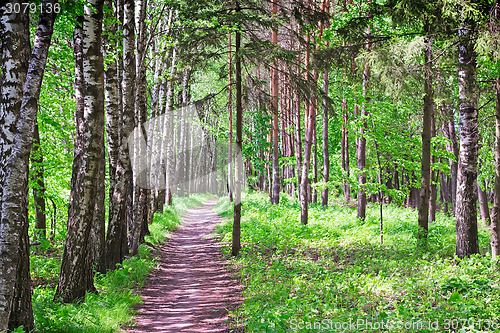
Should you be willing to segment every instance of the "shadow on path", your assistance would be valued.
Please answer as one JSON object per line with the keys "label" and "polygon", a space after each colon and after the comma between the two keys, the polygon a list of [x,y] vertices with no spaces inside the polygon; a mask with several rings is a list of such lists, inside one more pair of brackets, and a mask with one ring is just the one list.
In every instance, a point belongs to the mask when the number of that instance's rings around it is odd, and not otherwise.
{"label": "shadow on path", "polygon": [[211,235],[216,224],[222,219],[211,210],[217,201],[211,200],[202,205],[190,210],[183,216],[183,222],[177,231],[173,233],[161,250],[160,264],[141,291],[143,302],[138,308],[139,313],[136,318],[136,325],[127,328],[127,332],[163,332],[168,333],[187,332],[191,333],[202,332],[231,332],[228,320],[228,310],[234,310],[240,304],[242,287],[238,283],[237,278],[232,277],[226,262],[223,258],[217,242]]}

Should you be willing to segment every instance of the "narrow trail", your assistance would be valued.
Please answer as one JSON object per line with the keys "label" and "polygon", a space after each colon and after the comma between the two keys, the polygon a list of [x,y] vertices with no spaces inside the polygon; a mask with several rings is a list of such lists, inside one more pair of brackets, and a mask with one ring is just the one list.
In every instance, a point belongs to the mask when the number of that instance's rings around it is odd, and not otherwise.
{"label": "narrow trail", "polygon": [[228,266],[221,253],[217,242],[211,235],[216,224],[222,219],[212,211],[216,201],[211,200],[202,205],[190,210],[184,215],[182,223],[178,230],[173,233],[161,250],[159,267],[153,272],[145,286],[141,291],[143,302],[138,308],[139,312],[136,318],[136,325],[129,327],[126,332],[161,332],[168,333],[187,332],[191,333],[230,332],[228,310],[234,310],[241,301],[241,286],[235,278],[231,276]]}

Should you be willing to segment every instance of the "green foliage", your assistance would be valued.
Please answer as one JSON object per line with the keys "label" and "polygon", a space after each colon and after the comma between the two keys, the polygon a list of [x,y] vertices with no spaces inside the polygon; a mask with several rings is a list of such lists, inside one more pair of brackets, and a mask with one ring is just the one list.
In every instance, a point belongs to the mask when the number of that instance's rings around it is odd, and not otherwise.
{"label": "green foliage", "polygon": [[[311,332],[305,326],[299,327],[300,322],[356,322],[360,320],[375,322],[438,322],[441,331],[454,320],[469,320],[477,325],[481,321],[500,322],[500,290],[496,282],[500,276],[497,266],[486,256],[480,255],[461,260],[453,256],[455,248],[455,229],[453,219],[438,213],[437,221],[430,225],[428,247],[426,252],[417,247],[417,214],[416,210],[389,205],[384,207],[384,245],[379,244],[379,228],[378,205],[368,206],[366,222],[356,220],[356,211],[340,204],[325,209],[312,204],[309,225],[299,224],[300,206],[296,200],[283,197],[279,205],[272,205],[262,194],[249,194],[243,202],[242,245],[241,255],[232,261],[233,267],[238,269],[246,288],[244,294],[245,300],[238,313],[248,332]],[[226,199],[221,199],[217,205],[217,211],[227,218],[231,217],[231,206]],[[227,221],[218,228],[223,241],[231,241],[231,222]],[[484,229],[480,231],[480,242],[483,253],[488,249],[489,235]],[[397,332],[412,332],[403,328]],[[223,250],[229,256],[229,247]],[[347,331],[364,331],[360,328]]]}

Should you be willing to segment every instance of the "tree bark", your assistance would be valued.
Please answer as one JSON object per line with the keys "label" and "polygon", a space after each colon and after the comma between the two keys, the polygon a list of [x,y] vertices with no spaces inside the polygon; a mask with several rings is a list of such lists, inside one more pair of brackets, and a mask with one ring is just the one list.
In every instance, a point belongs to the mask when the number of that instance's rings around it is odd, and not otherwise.
{"label": "tree bark", "polygon": [[[302,162],[303,164],[302,155],[302,141],[301,136],[302,138],[301,121],[301,103],[298,88],[294,89],[294,106],[295,111],[294,115],[295,121],[295,142],[296,162],[297,186],[299,197],[300,197],[301,182],[302,172]],[[297,75],[300,76],[300,67],[297,70]]]}
{"label": "tree bark", "polygon": [[[13,12],[7,15],[4,5],[0,10],[2,14],[0,21],[0,38],[2,42],[2,64],[0,114],[0,138],[2,142],[0,150],[0,290],[0,331],[17,328],[22,325],[28,331],[34,329],[33,314],[31,300],[31,287],[29,255],[28,216],[28,181],[30,152],[32,148],[41,86],[56,15],[55,11],[48,14],[47,5],[55,6],[56,1],[45,0],[42,4],[42,9],[37,28],[32,52],[30,58],[29,19],[27,14]],[[14,6],[20,1],[11,1]]]}
{"label": "tree bark", "polygon": [[[35,122],[36,110],[29,110],[27,115],[32,119],[24,119],[22,112],[23,88],[28,71],[29,49],[29,19],[27,14],[13,12],[7,15],[5,3],[0,8],[0,38],[2,42],[2,57],[0,113],[0,256],[0,331],[17,328],[21,324],[33,329],[33,315],[31,305],[31,284],[29,272],[28,207],[28,172],[29,156],[33,139],[33,127]],[[31,128],[31,132],[20,132],[24,127]],[[13,1],[12,4],[19,4],[21,1]]]}
{"label": "tree bark", "polygon": [[[103,56],[101,51],[102,41],[103,0],[95,0],[87,2],[91,5],[85,5],[84,12],[83,26],[75,28],[75,35],[81,34],[81,41],[75,40],[75,53],[76,67],[80,67],[82,76],[76,83],[84,103],[77,106],[76,116],[82,119],[76,123],[80,128],[75,137],[75,155],[73,167],[72,184],[68,214],[68,222],[67,235],[61,267],[61,271],[58,285],[54,299],[66,303],[84,299],[87,291],[94,291],[91,232],[95,216],[96,199],[98,187],[96,180],[101,170],[101,166],[104,149],[102,143],[104,124],[104,69]],[[79,57],[79,47],[81,47],[81,61]]]}
{"label": "tree bark", "polygon": [[457,181],[456,224],[456,231],[457,235],[456,242],[456,253],[458,257],[462,258],[479,252],[477,222],[477,190],[476,183],[477,179],[478,145],[479,138],[478,127],[477,93],[476,80],[476,56],[474,50],[475,33],[472,22],[466,21],[459,30],[460,43],[459,48],[459,75],[460,129],[460,148]]}
{"label": "tree bark", "polygon": [[448,152],[452,153],[455,157],[455,159],[449,159],[450,171],[451,175],[450,182],[451,197],[450,198],[452,204],[452,208],[453,214],[455,214],[457,185],[458,161],[459,153],[459,149],[458,145],[456,132],[455,127],[454,116],[452,107],[448,105],[441,105],[442,112],[445,116],[444,135],[450,142],[446,144],[446,148]]}
{"label": "tree bark", "polygon": [[344,173],[343,178],[343,188],[345,201],[348,203],[350,202],[350,185],[348,180],[349,176],[349,141],[347,125],[348,125],[348,114],[347,101],[344,97],[342,104],[343,117],[342,124],[341,151],[341,162],[343,173]]}
{"label": "tree bark", "polygon": [[43,154],[40,147],[41,147],[39,132],[39,128],[36,118],[35,120],[34,133],[33,146],[30,158],[31,158],[32,176],[33,197],[35,208],[35,234],[37,239],[46,239],[46,214],[45,191],[46,191],[44,179]]}
{"label": "tree bark", "polygon": [[362,119],[362,125],[359,129],[360,136],[357,141],[358,145],[357,150],[357,165],[359,173],[358,174],[358,181],[360,188],[358,192],[357,203],[357,218],[364,221],[366,216],[366,208],[367,202],[365,186],[367,180],[365,168],[366,168],[366,139],[364,135],[367,128],[367,123],[368,111],[367,113],[368,94],[370,71],[370,66],[365,65],[363,76],[363,95],[364,99],[361,106],[360,118]]}
{"label": "tree bark", "polygon": [[[439,172],[432,170],[432,166],[431,166],[430,175],[430,179],[431,181],[429,189],[429,223],[433,223],[436,218],[437,184],[439,177]],[[436,135],[436,131],[435,118],[433,111],[432,115],[431,116],[431,141]],[[431,165],[434,164],[436,163],[436,157],[432,155],[432,149],[431,152]],[[434,112],[434,107],[433,105],[433,109]]]}
{"label": "tree bark", "polygon": [[173,132],[174,128],[173,122],[174,120],[173,110],[174,86],[174,77],[176,70],[176,49],[174,45],[172,49],[172,55],[169,79],[167,83],[165,120],[164,127],[164,139],[163,146],[166,153],[166,196],[165,200],[168,205],[172,205],[172,197],[174,189],[173,178],[173,172],[175,171],[174,140]]}
{"label": "tree bark", "polygon": [[[330,163],[329,158],[329,145],[328,132],[329,118],[328,113],[329,105],[328,101],[329,79],[329,73],[325,69],[324,74],[323,91],[324,95],[323,102],[323,131],[322,135],[323,147],[323,182],[328,184],[329,178]],[[321,196],[322,202],[321,200],[322,207],[328,207],[328,193],[329,189],[326,185],[322,192]]]}
{"label": "tree bark", "polygon": [[114,205],[110,206],[110,210],[106,242],[106,250],[105,263],[106,269],[115,269],[117,264],[122,262],[129,250],[128,243],[127,230],[128,220],[131,218],[129,210],[131,203],[133,178],[130,152],[127,145],[127,140],[134,127],[134,119],[135,73],[136,65],[134,48],[135,44],[134,31],[134,12],[135,8],[133,0],[125,0],[123,10],[123,61],[121,86],[122,94],[122,108],[120,117],[121,123],[119,142],[119,154],[116,172],[116,182],[113,193],[113,199]]}
{"label": "tree bark", "polygon": [[[114,56],[108,63],[105,73],[105,99],[106,121],[106,127],[109,169],[109,211],[108,218],[112,218],[111,217],[116,205],[121,204],[116,201],[113,195],[117,181],[117,171],[120,153],[120,143],[119,132],[120,120],[119,87],[118,66]],[[113,42],[112,36],[115,35],[118,28],[116,24],[104,26],[105,31],[103,35],[103,48],[105,56],[110,56],[115,52],[114,49],[117,46]],[[109,9],[106,12],[106,21],[112,20],[114,16],[112,0],[105,0],[105,6]],[[112,224],[110,219],[107,224]]]}
{"label": "tree bark", "polygon": [[[232,246],[231,250],[233,256],[237,256],[241,248],[241,229],[240,225],[241,219],[241,209],[242,205],[241,198],[243,175],[242,144],[242,115],[243,111],[242,98],[242,84],[241,61],[240,46],[241,48],[241,34],[239,30],[237,30],[235,36],[235,66],[236,88],[236,145],[235,178],[234,213],[232,235]],[[238,3],[236,3],[236,13],[240,12],[240,8]]]}
{"label": "tree bark", "polygon": [[229,201],[233,203],[233,190],[234,186],[233,177],[233,140],[233,127],[232,125],[233,119],[232,82],[232,32],[230,32],[228,45],[229,49],[228,60],[228,73],[229,77],[228,96],[228,121],[229,125],[228,140],[228,176],[228,191]]}
{"label": "tree bark", "polygon": [[[145,123],[147,120],[147,111],[146,96],[147,90],[145,57],[147,52],[146,38],[147,39],[145,23],[147,0],[136,0],[135,25],[137,36],[135,42],[136,54],[135,103],[135,127],[140,129],[143,135],[135,138],[134,153],[133,163],[137,166],[145,164],[149,165],[149,157],[145,148],[148,144],[149,139],[145,130]],[[141,168],[136,169],[141,171],[134,173],[134,192],[133,215],[132,238],[131,254],[134,255],[138,254],[139,245],[143,242],[144,237],[148,232],[148,223],[147,219],[148,213],[148,189],[149,173]],[[146,140],[145,145],[141,144],[138,140]]]}
{"label": "tree bark", "polygon": [[302,169],[302,177],[301,188],[300,192],[301,210],[301,224],[308,224],[308,185],[311,156],[312,146],[312,142],[314,131],[316,114],[315,113],[315,108],[310,108],[310,110],[308,113],[307,125],[305,129],[304,150],[304,157]]}
{"label": "tree bark", "polygon": [[[495,259],[500,255],[500,76],[495,79],[496,98],[495,115],[496,124],[495,122],[495,173],[494,186],[493,211],[491,225],[491,240],[492,258]],[[500,18],[500,5],[498,1],[496,1],[492,17],[495,19],[491,27],[491,32],[498,35],[499,31],[498,21]]]}
{"label": "tree bark", "polygon": [[[279,164],[279,131],[278,108],[278,76],[277,61],[275,61],[271,68],[271,108],[273,120],[272,119],[273,137],[272,183],[272,204],[279,204],[280,185]],[[274,23],[272,30],[272,44],[277,46],[277,27]],[[272,12],[273,16],[277,15],[278,0],[272,0]]]}
{"label": "tree bark", "polygon": [[477,183],[478,199],[479,204],[480,208],[481,217],[485,225],[490,226],[491,222],[490,213],[489,209],[487,196],[485,192],[482,189],[478,181]]}
{"label": "tree bark", "polygon": [[418,210],[418,224],[419,226],[418,239],[427,239],[428,231],[429,209],[430,186],[431,176],[431,132],[432,124],[433,102],[432,77],[432,66],[431,62],[432,56],[432,42],[429,37],[425,37],[424,41],[425,45],[424,66],[425,77],[424,88],[423,125],[422,134],[422,149],[421,172],[420,204]]}

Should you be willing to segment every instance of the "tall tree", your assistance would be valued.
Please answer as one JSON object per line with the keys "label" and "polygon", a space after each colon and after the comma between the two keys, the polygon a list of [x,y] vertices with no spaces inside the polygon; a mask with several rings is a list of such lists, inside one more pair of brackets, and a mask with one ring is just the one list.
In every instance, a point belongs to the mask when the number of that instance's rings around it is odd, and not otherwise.
{"label": "tall tree", "polygon": [[[497,258],[500,254],[500,78],[496,78],[495,82],[496,94],[495,121],[496,119],[495,134],[495,169],[494,192],[494,199],[493,212],[491,220],[491,241],[492,255],[493,259]],[[500,6],[497,0],[495,8],[495,17],[500,19]]]}
{"label": "tall tree", "polygon": [[474,22],[469,18],[464,20],[462,25],[459,29],[459,81],[460,137],[460,146],[457,181],[456,214],[456,253],[458,257],[462,258],[479,252],[477,221],[477,190],[476,183],[477,179],[478,147],[479,136],[478,129],[477,89],[476,84],[476,55],[474,49],[476,31]]}
{"label": "tall tree", "polygon": [[[325,70],[323,80],[323,91],[324,95],[323,102],[323,130],[322,134],[323,150],[323,182],[326,184],[329,180],[329,171],[330,169],[328,133],[329,118],[328,114],[329,106],[328,98],[329,80],[329,74],[328,70]],[[328,207],[328,193],[329,189],[325,184],[325,188],[322,190],[321,197],[321,203],[323,207]]]}
{"label": "tall tree", "polygon": [[[278,109],[278,67],[277,61],[271,66],[271,108],[273,116],[272,124],[273,130],[272,134],[273,138],[273,150],[272,171],[272,203],[277,204],[279,203],[280,184],[279,169],[279,132]],[[277,46],[278,42],[277,31],[277,25],[274,23],[272,30],[272,44]],[[273,17],[277,15],[278,0],[272,0],[272,11]]]}
{"label": "tall tree", "polygon": [[[363,72],[363,99],[359,115],[362,123],[359,129],[359,137],[357,140],[357,165],[359,173],[358,176],[358,182],[360,187],[357,198],[357,218],[364,221],[366,216],[366,211],[367,199],[365,186],[367,181],[366,172],[366,143],[365,132],[367,129],[367,119],[368,115],[367,108],[367,104],[369,99],[368,95],[370,71],[370,68],[366,63]],[[370,48],[370,43],[365,47]],[[370,30],[368,30],[368,37],[370,34]]]}
{"label": "tall tree", "polygon": [[[421,171],[422,173],[420,195],[420,201],[418,219],[418,224],[420,228],[418,235],[419,239],[426,239],[428,232],[429,208],[431,173],[431,135],[432,127],[433,105],[432,74],[432,52],[432,40],[427,36],[424,40],[425,49],[424,54],[424,78],[425,76],[424,87],[423,124],[422,137],[422,152]],[[424,28],[428,34],[429,32],[429,27]]]}
{"label": "tall tree", "polygon": [[[105,75],[105,95],[106,127],[109,169],[109,193],[108,236],[108,246],[112,246],[111,238],[116,237],[111,228],[115,226],[116,221],[112,220],[114,209],[122,203],[116,201],[118,198],[114,195],[116,183],[120,180],[117,173],[120,154],[120,121],[121,105],[119,101],[120,96],[119,91],[119,74],[117,61],[114,54],[116,51],[112,48],[117,46],[113,41],[118,29],[117,25],[119,20],[116,16],[118,8],[113,9],[113,5],[111,0],[105,0],[106,14],[103,39],[104,53],[108,60]],[[102,263],[102,271],[109,267],[109,251],[105,250],[106,254]],[[120,250],[116,250],[116,253],[120,254]]]}
{"label": "tall tree", "polygon": [[446,148],[448,152],[453,154],[454,158],[449,158],[450,174],[451,174],[450,179],[451,198],[453,214],[455,214],[456,202],[457,185],[458,163],[459,150],[456,133],[455,126],[454,114],[453,109],[450,105],[442,105],[441,109],[445,119],[444,130],[444,136],[450,141],[446,144]]}
{"label": "tall tree", "polygon": [[28,174],[30,153],[33,143],[40,91],[55,20],[57,13],[48,10],[48,5],[52,8],[58,1],[44,0],[30,58],[29,18],[26,12],[12,10],[21,1],[4,2],[0,8],[0,38],[2,42],[2,65],[0,111],[0,148],[0,291],[0,331],[17,328],[22,325],[26,330],[32,330],[34,326],[31,298],[31,282],[29,270],[28,201]]}
{"label": "tall tree", "polygon": [[[232,235],[232,255],[237,256],[241,248],[241,228],[240,224],[241,220],[241,208],[242,204],[241,199],[241,194],[243,178],[242,141],[242,120],[243,116],[242,83],[241,60],[241,33],[238,29],[235,34],[235,68],[236,90],[236,149],[235,172],[234,213]],[[240,13],[240,6],[237,1],[235,10],[237,15]]]}
{"label": "tall tree", "polygon": [[[61,271],[58,285],[54,298],[65,303],[76,301],[85,298],[86,291],[95,291],[93,279],[94,275],[92,258],[91,231],[95,215],[95,209],[98,184],[95,183],[100,171],[100,167],[103,150],[101,143],[102,131],[104,127],[104,70],[103,55],[101,51],[102,41],[103,0],[89,0],[84,7],[84,14],[82,27],[77,26],[75,30],[76,68],[80,67],[81,73],[81,78],[77,80],[75,89],[80,91],[83,103],[77,106],[76,116],[83,118],[77,120],[78,129],[75,138],[75,155],[73,167],[72,185],[68,215],[68,222],[67,235],[61,267]],[[81,60],[79,53],[79,47],[81,47]]]}
{"label": "tall tree", "polygon": [[[136,37],[135,42],[136,60],[135,97],[134,95],[135,117],[135,127],[140,128],[143,135],[139,138],[146,140],[146,146],[149,139],[143,126],[147,119],[147,112],[146,95],[147,91],[146,72],[147,37],[146,22],[146,12],[147,0],[136,0],[135,23]],[[147,232],[148,220],[147,222],[148,192],[144,185],[147,181],[148,176],[147,172],[138,172],[134,177],[134,196],[133,215],[132,240],[131,253],[135,256],[138,252],[139,245]],[[136,165],[149,162],[143,161],[144,157],[149,158],[144,150],[144,146],[137,141],[134,145],[134,158],[133,163]]]}
{"label": "tall tree", "polygon": [[228,127],[229,125],[228,137],[228,193],[230,202],[233,202],[233,189],[234,185],[233,178],[233,126],[233,119],[232,82],[232,32],[229,33],[228,50],[228,75],[229,79],[228,94]]}
{"label": "tall tree", "polygon": [[115,179],[117,179],[113,193],[113,199],[114,205],[110,206],[110,210],[106,240],[106,248],[105,265],[107,269],[114,269],[118,263],[122,262],[128,252],[127,223],[130,217],[128,208],[131,203],[133,178],[132,171],[131,158],[127,144],[127,140],[134,127],[134,106],[135,86],[134,82],[135,78],[136,63],[135,58],[135,32],[134,14],[135,8],[133,0],[125,0],[123,8],[123,59],[121,89],[122,91],[122,106],[120,118],[121,122],[119,132],[119,153]]}
{"label": "tall tree", "polygon": [[[495,259],[500,255],[500,77],[496,77],[495,82],[496,101],[495,110],[495,169],[493,211],[491,222],[491,242],[492,258]],[[500,2],[497,0],[491,12],[492,20],[490,27],[492,35],[496,36],[498,39],[498,34],[500,34]]]}

